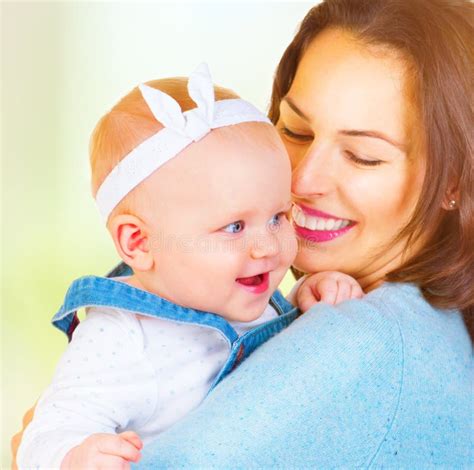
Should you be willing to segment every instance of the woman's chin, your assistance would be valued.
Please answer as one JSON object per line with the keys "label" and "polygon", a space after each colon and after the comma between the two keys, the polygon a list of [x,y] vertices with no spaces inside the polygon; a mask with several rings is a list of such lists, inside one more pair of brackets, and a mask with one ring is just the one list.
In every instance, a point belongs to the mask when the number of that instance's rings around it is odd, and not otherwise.
{"label": "woman's chin", "polygon": [[348,265],[348,261],[352,261],[350,257],[342,256],[319,248],[304,247],[300,247],[297,255],[292,265],[295,269],[304,273],[312,273],[326,271],[338,271],[346,273],[352,272],[352,267]]}

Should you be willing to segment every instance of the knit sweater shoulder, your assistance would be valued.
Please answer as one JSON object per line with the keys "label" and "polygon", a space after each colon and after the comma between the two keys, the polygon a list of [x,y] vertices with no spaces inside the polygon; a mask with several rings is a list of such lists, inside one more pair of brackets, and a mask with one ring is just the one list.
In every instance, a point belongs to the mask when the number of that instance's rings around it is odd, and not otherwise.
{"label": "knit sweater shoulder", "polygon": [[285,330],[262,346],[212,392],[199,408],[164,433],[144,449],[142,460],[136,468],[283,468],[386,467],[431,468],[442,466],[466,469],[472,462],[471,430],[473,362],[472,344],[459,311],[434,310],[423,298],[417,286],[402,284],[385,284],[359,300],[352,300],[333,306],[321,303],[314,306]]}

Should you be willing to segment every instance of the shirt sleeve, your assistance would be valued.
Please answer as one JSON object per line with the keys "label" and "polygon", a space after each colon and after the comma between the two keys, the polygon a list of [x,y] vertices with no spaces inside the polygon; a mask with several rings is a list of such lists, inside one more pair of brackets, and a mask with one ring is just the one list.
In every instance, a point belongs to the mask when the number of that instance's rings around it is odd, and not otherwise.
{"label": "shirt sleeve", "polygon": [[42,395],[35,410],[33,419],[26,429],[18,453],[18,468],[59,468],[66,453],[73,447],[79,444],[88,436],[95,433],[115,433],[127,428],[135,429],[148,419],[155,406],[157,381],[152,366],[144,354],[143,334],[134,314],[112,310],[92,309],[75,330],[72,340],[60,360],[51,384]]}
{"label": "shirt sleeve", "polygon": [[364,467],[369,465],[388,434],[397,411],[403,375],[403,344],[397,320],[363,300],[345,302],[335,307],[324,304],[317,304],[281,333],[264,344],[215,389],[200,407],[160,436],[145,448],[140,463],[132,468],[315,468]]}

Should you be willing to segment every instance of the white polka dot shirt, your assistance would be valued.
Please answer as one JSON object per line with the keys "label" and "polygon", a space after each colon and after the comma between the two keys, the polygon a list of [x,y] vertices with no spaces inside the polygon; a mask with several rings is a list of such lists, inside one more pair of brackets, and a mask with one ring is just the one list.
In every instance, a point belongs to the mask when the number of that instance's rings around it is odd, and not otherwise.
{"label": "white polka dot shirt", "polygon": [[[217,375],[225,364],[230,352],[230,344],[221,332],[208,327],[134,314],[121,310],[102,307],[88,309],[86,318],[75,330],[72,340],[60,360],[51,384],[42,395],[35,410],[34,418],[25,431],[18,455],[19,468],[58,468],[67,452],[91,434],[100,433],[118,433],[129,429],[137,432],[146,444],[197,406],[204,399]],[[239,335],[277,316],[276,311],[269,305],[260,318],[248,323],[231,323]]]}

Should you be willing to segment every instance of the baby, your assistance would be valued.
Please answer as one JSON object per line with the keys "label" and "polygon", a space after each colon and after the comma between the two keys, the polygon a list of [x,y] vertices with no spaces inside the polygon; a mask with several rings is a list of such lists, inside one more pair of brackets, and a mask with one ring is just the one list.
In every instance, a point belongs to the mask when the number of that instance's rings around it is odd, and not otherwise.
{"label": "baby", "polygon": [[[162,79],[143,85],[129,93],[98,123],[91,140],[92,188],[99,208],[121,258],[131,269],[130,275],[112,278],[89,276],[74,281],[53,323],[72,337],[50,385],[38,403],[33,420],[24,433],[18,456],[19,468],[124,468],[139,459],[141,447],[196,407],[214,386],[254,349],[294,320],[299,312],[276,289],[296,255],[297,243],[288,217],[291,207],[289,159],[276,131],[264,115],[230,91],[213,86],[206,65],[201,65],[190,77],[186,87],[185,79]],[[349,277],[336,273],[319,273],[299,282],[291,297],[304,308],[337,292],[338,285],[349,286],[347,298],[363,295],[359,285]],[[76,310],[85,306],[87,317],[77,326]]]}

